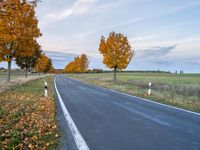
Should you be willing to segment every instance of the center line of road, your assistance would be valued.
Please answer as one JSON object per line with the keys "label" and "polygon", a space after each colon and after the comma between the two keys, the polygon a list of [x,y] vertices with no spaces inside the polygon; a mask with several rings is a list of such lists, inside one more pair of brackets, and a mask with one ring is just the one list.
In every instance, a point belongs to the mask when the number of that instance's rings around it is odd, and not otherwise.
{"label": "center line of road", "polygon": [[160,120],[146,114],[141,112],[128,107],[120,103],[116,102],[111,102],[119,106],[132,112],[145,118],[157,123],[161,125],[168,126],[170,126],[170,124],[166,122]]}
{"label": "center line of road", "polygon": [[56,82],[54,78],[54,82],[55,88],[58,98],[59,101],[64,114],[65,118],[67,121],[69,127],[71,131],[73,137],[75,141],[76,145],[78,149],[79,150],[89,150],[89,149],[85,141],[81,135],[75,124],[70,115],[61,97],[57,88]]}

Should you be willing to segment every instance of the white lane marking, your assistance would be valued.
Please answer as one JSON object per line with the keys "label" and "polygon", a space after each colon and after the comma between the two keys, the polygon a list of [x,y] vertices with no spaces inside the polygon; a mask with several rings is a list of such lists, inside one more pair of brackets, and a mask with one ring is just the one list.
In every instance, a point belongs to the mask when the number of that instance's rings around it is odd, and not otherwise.
{"label": "white lane marking", "polygon": [[56,82],[54,77],[54,82],[55,88],[60,104],[66,120],[67,120],[68,125],[71,131],[73,137],[75,141],[76,145],[78,149],[79,150],[89,150],[89,148],[86,143],[79,131],[76,126],[69,113],[61,97],[57,88]]}
{"label": "white lane marking", "polygon": [[150,100],[143,98],[131,95],[117,91],[113,90],[110,90],[116,93],[122,94],[127,96],[139,99],[147,102],[152,103],[163,106],[167,107],[181,111],[182,111],[196,115],[200,116],[200,113],[195,112],[180,108],[172,106],[165,104],[164,104]]}
{"label": "white lane marking", "polygon": [[[152,103],[163,106],[167,107],[181,111],[182,111],[196,115],[200,116],[200,113],[195,112],[188,110],[180,108],[179,108],[165,104],[164,104],[150,100],[143,98],[135,96],[125,93],[110,89],[103,87],[97,86],[93,84],[89,84],[84,82],[81,82],[81,81],[70,78],[71,79],[83,84],[87,85],[92,86],[103,89],[103,90],[107,90],[120,94],[125,95],[129,97],[136,98],[147,102]],[[67,78],[69,78],[68,76]]]}
{"label": "white lane marking", "polygon": [[155,122],[161,125],[168,126],[172,126],[170,124],[161,120],[155,118],[146,114],[141,112],[128,107],[117,102],[111,102],[119,106],[132,112],[145,118]]}

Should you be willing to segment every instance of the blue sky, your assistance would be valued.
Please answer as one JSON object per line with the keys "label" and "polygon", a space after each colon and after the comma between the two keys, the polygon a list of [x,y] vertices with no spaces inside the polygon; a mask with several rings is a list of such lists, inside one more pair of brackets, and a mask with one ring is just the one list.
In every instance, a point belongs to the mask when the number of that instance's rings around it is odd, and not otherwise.
{"label": "blue sky", "polygon": [[[38,40],[46,54],[52,58],[56,68],[63,68],[67,62],[71,61],[73,57],[82,53],[86,53],[90,59],[90,68],[105,68],[102,63],[102,56],[98,53],[99,42],[101,35],[107,36],[111,31],[120,32],[128,36],[130,44],[136,53],[127,69],[130,70],[172,70],[184,70],[187,72],[200,72],[200,0],[118,0],[44,0],[37,6],[37,16],[40,22],[39,25],[42,32],[43,36]],[[6,64],[1,63],[0,66],[4,66]]]}

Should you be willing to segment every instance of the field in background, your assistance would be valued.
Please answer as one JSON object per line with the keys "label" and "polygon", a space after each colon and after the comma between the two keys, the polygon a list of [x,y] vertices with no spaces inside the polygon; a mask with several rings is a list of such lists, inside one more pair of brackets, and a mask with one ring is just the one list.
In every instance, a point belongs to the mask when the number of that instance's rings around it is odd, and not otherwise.
{"label": "field in background", "polygon": [[[200,112],[200,74],[175,74],[153,73],[118,73],[116,82],[113,81],[113,73],[101,73],[97,74],[70,74],[66,76],[71,77],[89,83],[108,88],[124,92],[133,95],[138,96],[163,103],[168,104],[179,107],[194,111]],[[152,89],[152,95],[150,96],[147,95],[148,85],[149,81],[153,84]]]}
{"label": "field in background", "polygon": [[[11,81],[13,81],[20,78],[25,78],[25,73],[22,71],[14,71],[16,72],[11,72]],[[5,72],[0,71],[0,83],[2,81],[6,81],[7,79],[7,73]],[[35,76],[39,76],[39,74],[35,73],[29,73],[28,76],[29,77]]]}

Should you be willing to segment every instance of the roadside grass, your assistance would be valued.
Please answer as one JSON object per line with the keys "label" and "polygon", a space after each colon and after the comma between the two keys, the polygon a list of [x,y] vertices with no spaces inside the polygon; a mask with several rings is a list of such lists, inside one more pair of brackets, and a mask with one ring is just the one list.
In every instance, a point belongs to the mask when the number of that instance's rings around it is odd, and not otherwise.
{"label": "roadside grass", "polygon": [[[12,86],[9,90],[5,92],[0,94],[0,149],[6,149],[4,150],[15,149],[56,149],[57,144],[59,135],[56,123],[56,113],[55,115],[56,110],[54,98],[53,76],[47,76],[47,77],[34,80],[28,82],[24,84]],[[43,96],[44,94],[44,81],[48,82],[49,91],[49,95],[47,98]]]}
{"label": "roadside grass", "polygon": [[[152,100],[178,107],[198,112],[200,112],[200,74],[174,74],[152,73],[118,73],[117,77],[117,81],[113,81],[113,73],[100,73],[98,74],[69,74],[66,76],[70,77],[81,80],[81,81],[112,89],[133,95]],[[148,88],[148,84],[149,82],[153,83],[152,90],[152,95],[148,96],[147,92]]]}
{"label": "roadside grass", "polygon": [[[15,81],[17,79],[25,78],[25,74],[22,72],[18,72],[20,73],[11,73],[11,77],[10,75],[11,79],[11,81]],[[0,81],[6,81],[7,79],[7,73],[3,72],[4,73],[0,72]],[[32,74],[28,74],[28,77],[32,77],[39,76],[41,75],[36,73],[34,74],[33,72]]]}
{"label": "roadside grass", "polygon": [[22,84],[29,82],[27,81],[38,79],[46,76],[48,75],[40,74],[42,75],[34,76],[28,76],[27,78],[23,77],[16,78],[13,80],[10,81],[12,82],[7,82],[6,80],[2,80],[2,78],[0,78],[0,93],[4,92],[5,91],[11,87],[15,85],[24,85]]}

